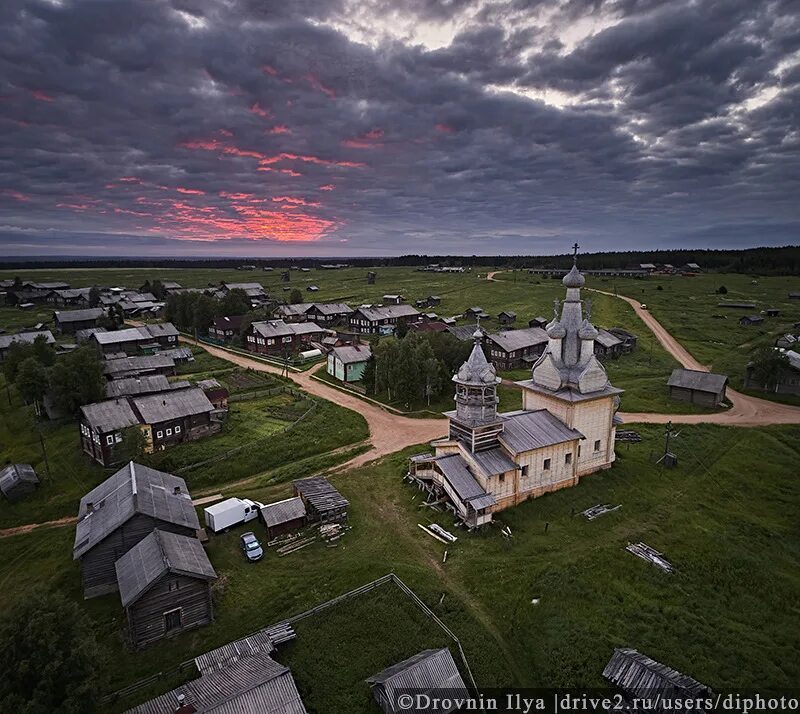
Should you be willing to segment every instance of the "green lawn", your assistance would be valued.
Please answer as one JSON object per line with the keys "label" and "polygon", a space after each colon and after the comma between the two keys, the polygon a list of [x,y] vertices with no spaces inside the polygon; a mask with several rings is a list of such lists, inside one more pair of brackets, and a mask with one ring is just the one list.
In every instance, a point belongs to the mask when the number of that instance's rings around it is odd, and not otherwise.
{"label": "green lawn", "polygon": [[[644,280],[619,280],[602,282],[591,278],[587,284],[613,292],[615,288],[620,293],[645,303],[648,309],[695,358],[715,371],[728,375],[734,388],[741,388],[746,364],[757,347],[773,345],[777,337],[786,332],[797,332],[793,325],[800,320],[800,301],[788,299],[789,291],[800,291],[800,279],[793,277],[755,277],[735,274],[708,274],[692,278],[660,276]],[[781,316],[767,319],[759,326],[743,327],[737,323],[743,315],[756,314],[767,308],[778,308]],[[755,303],[755,310],[730,309],[717,307],[719,302],[736,302]],[[727,294],[721,295],[714,292],[723,285],[728,289]],[[771,398],[769,394],[758,392],[759,397]]]}
{"label": "green lawn", "polygon": [[[259,564],[244,564],[237,546],[238,531],[212,537],[208,552],[221,579],[215,589],[217,621],[211,626],[158,645],[143,653],[128,653],[120,643],[121,609],[114,595],[85,602],[109,655],[104,687],[111,690],[310,607],[394,570],[460,637],[479,686],[602,685],[600,673],[615,646],[633,646],[719,690],[729,687],[788,687],[800,680],[800,663],[794,655],[800,645],[800,538],[797,527],[800,481],[793,477],[800,454],[800,428],[740,429],[700,425],[683,427],[674,447],[681,465],[670,471],[652,464],[662,445],[662,428],[642,425],[643,443],[621,446],[614,469],[585,478],[579,486],[530,501],[497,517],[515,536],[509,541],[500,535],[498,526],[473,535],[462,532],[443,565],[443,546],[416,527],[431,518],[452,529],[452,517],[419,508],[419,492],[400,481],[411,449],[333,478],[350,503],[351,530],[334,550],[319,543],[280,559],[272,550]],[[435,633],[402,605],[379,598],[298,626],[298,641],[279,656],[292,667],[299,686],[317,712],[374,712],[362,681],[370,661],[377,672],[385,663],[430,646]],[[63,527],[0,540],[0,583],[15,586],[0,588],[0,606],[6,608],[38,582],[80,600],[78,568],[69,557],[73,529]],[[641,540],[664,552],[678,570],[669,576],[624,551],[625,544]],[[240,494],[267,501],[288,496],[288,485],[243,488]],[[591,522],[572,514],[596,503],[622,504],[622,509]],[[317,675],[324,665],[325,682]]]}

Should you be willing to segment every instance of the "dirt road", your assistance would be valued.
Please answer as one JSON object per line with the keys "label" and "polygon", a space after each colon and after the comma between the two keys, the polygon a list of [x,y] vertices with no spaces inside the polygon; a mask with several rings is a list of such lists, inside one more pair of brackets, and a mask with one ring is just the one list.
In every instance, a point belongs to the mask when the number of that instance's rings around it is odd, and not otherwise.
{"label": "dirt road", "polygon": [[[676,423],[709,423],[747,427],[781,424],[800,424],[800,408],[781,404],[743,394],[728,387],[726,394],[732,406],[727,411],[711,414],[685,414],[619,413],[626,422],[663,423],[670,421]],[[624,300],[632,306],[636,314],[651,331],[662,346],[685,368],[702,371],[709,371],[708,366],[701,364],[637,301],[631,298],[599,290],[590,290]]]}
{"label": "dirt road", "polygon": [[[425,442],[444,435],[447,429],[446,422],[441,419],[415,419],[392,414],[377,406],[354,396],[341,391],[312,378],[309,372],[290,373],[288,377],[308,393],[315,395],[357,412],[365,418],[369,426],[371,447],[369,451],[357,456],[339,467],[354,468],[373,460],[415,444]],[[239,366],[269,373],[281,374],[281,368],[227,350],[181,337],[182,341],[200,346],[211,354]]]}

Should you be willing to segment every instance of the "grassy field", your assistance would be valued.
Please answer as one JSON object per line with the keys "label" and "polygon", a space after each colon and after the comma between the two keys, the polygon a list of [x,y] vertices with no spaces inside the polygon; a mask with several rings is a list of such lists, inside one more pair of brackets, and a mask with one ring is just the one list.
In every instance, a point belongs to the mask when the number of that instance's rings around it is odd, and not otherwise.
{"label": "grassy field", "polygon": [[[104,687],[111,690],[340,594],[393,570],[460,636],[479,686],[602,685],[600,673],[615,646],[633,646],[713,687],[793,686],[800,678],[800,663],[794,655],[800,645],[800,537],[797,526],[800,481],[792,477],[800,454],[800,429],[785,427],[747,430],[700,425],[684,427],[674,446],[681,465],[670,471],[652,464],[662,445],[660,427],[640,427],[644,442],[621,447],[613,470],[587,477],[578,487],[542,497],[500,514],[497,526],[475,535],[461,533],[442,564],[443,546],[416,527],[432,518],[451,529],[452,518],[419,507],[419,492],[400,481],[411,449],[333,478],[350,503],[351,530],[334,550],[319,543],[280,559],[272,550],[259,564],[245,564],[238,549],[236,530],[211,539],[208,553],[221,579],[215,587],[217,621],[213,625],[160,644],[145,653],[130,653],[122,647],[122,611],[114,595],[85,602],[109,655]],[[298,625],[298,641],[279,657],[291,665],[299,685],[315,712],[373,712],[362,679],[388,663],[435,644],[436,633],[400,604],[379,597]],[[0,539],[0,586],[0,605],[4,609],[39,583],[80,600],[78,567],[70,561],[71,527]],[[678,570],[667,575],[624,551],[624,544],[641,540],[662,551]],[[572,514],[596,503],[622,504],[622,509],[591,522]],[[288,495],[287,484],[243,489],[241,494],[267,501]],[[499,535],[499,524],[509,525],[515,537],[510,541]]]}
{"label": "grassy field", "polygon": [[[613,292],[615,288],[620,293],[645,303],[650,311],[695,358],[715,371],[729,375],[732,387],[741,388],[746,365],[751,355],[758,347],[773,345],[777,337],[787,332],[798,333],[794,326],[800,319],[800,301],[788,299],[788,292],[800,292],[800,279],[793,277],[770,277],[758,278],[735,274],[708,274],[690,278],[661,276],[642,281],[629,279],[603,282],[591,278],[587,284]],[[779,308],[780,316],[766,319],[760,326],[741,327],[738,322],[743,315],[756,314],[767,308]],[[717,307],[720,302],[756,303],[755,310],[746,310]],[[729,291],[723,295],[715,293],[721,285]],[[766,394],[758,392],[758,397],[771,398]],[[800,400],[789,400],[799,404]]]}

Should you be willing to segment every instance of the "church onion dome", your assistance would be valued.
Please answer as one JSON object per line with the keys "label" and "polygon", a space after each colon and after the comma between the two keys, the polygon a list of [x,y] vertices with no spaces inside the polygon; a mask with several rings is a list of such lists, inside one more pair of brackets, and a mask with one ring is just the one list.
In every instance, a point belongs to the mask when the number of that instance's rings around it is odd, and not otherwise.
{"label": "church onion dome", "polygon": [[585,282],[585,278],[579,271],[576,265],[573,265],[572,269],[566,274],[562,280],[563,285],[568,288],[580,288],[584,286]]}
{"label": "church onion dome", "polygon": [[566,335],[566,330],[562,324],[559,321],[555,320],[548,324],[547,329],[547,334],[549,338],[554,339],[563,339]]}
{"label": "church onion dome", "polygon": [[593,340],[597,338],[599,334],[596,328],[590,323],[585,318],[579,330],[578,335],[581,340]]}
{"label": "church onion dome", "polygon": [[476,343],[467,361],[462,365],[453,379],[453,381],[466,385],[479,386],[494,385],[500,381],[497,377],[496,370],[493,365],[488,362],[480,345]]}

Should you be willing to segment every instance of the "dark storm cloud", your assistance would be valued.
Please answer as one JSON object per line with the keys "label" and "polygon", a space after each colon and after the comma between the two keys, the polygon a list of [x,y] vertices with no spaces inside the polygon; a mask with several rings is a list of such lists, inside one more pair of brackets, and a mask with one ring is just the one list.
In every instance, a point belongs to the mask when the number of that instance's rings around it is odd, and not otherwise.
{"label": "dark storm cloud", "polygon": [[[800,47],[800,29],[788,3],[717,2],[664,4],[644,1],[540,3],[412,0],[372,3],[376,42],[348,35],[354,0],[283,2],[262,1],[14,0],[0,5],[0,244],[6,254],[276,253],[289,254],[558,251],[577,238],[586,248],[680,244],[688,240],[731,243],[788,242],[796,236],[800,137],[796,114],[800,77],[791,55]],[[454,23],[453,36],[435,49],[393,38],[381,20],[393,13],[431,25]],[[569,33],[588,18],[600,29],[576,41]],[[557,105],[543,101],[548,91],[567,94]]]}

